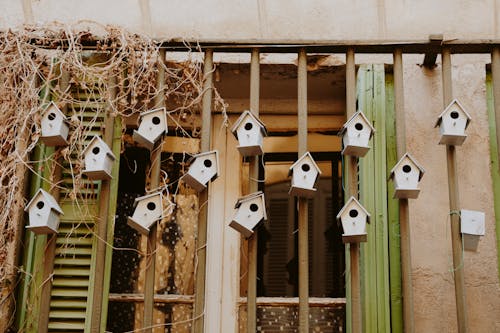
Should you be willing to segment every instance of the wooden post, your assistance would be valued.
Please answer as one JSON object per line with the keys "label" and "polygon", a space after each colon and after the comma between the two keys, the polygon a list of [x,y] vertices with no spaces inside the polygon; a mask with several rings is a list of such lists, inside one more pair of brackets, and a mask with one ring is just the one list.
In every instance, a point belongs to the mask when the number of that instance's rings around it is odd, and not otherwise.
{"label": "wooden post", "polygon": [[[247,333],[256,332],[256,316],[257,308],[256,304],[257,290],[257,277],[258,245],[258,232],[254,232],[252,236],[248,240],[248,251],[247,306]],[[258,49],[253,49],[251,54],[250,77],[250,111],[257,117],[259,117],[260,79],[260,54]],[[252,156],[249,161],[249,194],[258,191],[258,182],[256,181],[259,177],[259,156]]]}
{"label": "wooden post", "polygon": [[[458,329],[458,333],[463,333],[468,332],[466,298],[464,275],[463,255],[462,240],[460,232],[460,220],[458,212],[460,208],[459,199],[459,194],[456,155],[456,150],[454,145],[446,145],[448,178],[450,210],[451,230],[453,260],[453,271],[455,286],[456,305]],[[453,98],[452,87],[452,77],[451,52],[449,48],[443,48],[442,55],[442,70],[443,92],[443,108],[447,107]]]}
{"label": "wooden post", "polygon": [[[154,223],[150,228],[150,230],[147,241],[146,266],[144,292],[144,306],[143,331],[147,333],[152,332],[154,303],[154,296],[155,292],[154,288],[155,282],[156,251],[157,245],[157,223]],[[150,156],[151,165],[150,178],[150,189],[154,189],[158,188],[160,181],[162,142],[160,144],[154,147]],[[165,71],[164,67],[165,57],[165,49],[160,49],[159,57],[160,55],[156,86],[158,91],[155,97],[155,107],[160,107],[165,106],[164,93],[163,91],[165,86]]]}
{"label": "wooden post", "polygon": [[[200,208],[197,233],[197,249],[196,256],[197,260],[195,288],[194,321],[193,333],[202,333],[204,329],[205,293],[206,251],[207,229],[208,205],[208,185],[207,188],[200,193],[199,198]],[[213,50],[208,49],[205,51],[204,66],[204,83],[203,85],[204,93],[202,101],[202,114],[201,147],[201,151],[205,152],[210,150],[210,142],[211,120],[213,85],[213,72],[214,68],[213,61]]]}
{"label": "wooden post", "polygon": [[[299,332],[304,333],[309,332],[309,289],[308,254],[308,200],[305,198],[298,198],[298,244],[299,300]],[[307,152],[307,136],[308,132],[307,123],[307,55],[306,51],[303,47],[298,54],[298,158]]]}
{"label": "wooden post", "polygon": [[[491,69],[492,73],[493,93],[493,99],[495,115],[496,128],[497,138],[496,136],[497,143],[497,147],[500,147],[500,47],[497,46],[493,49],[491,57],[492,64]],[[498,157],[500,161],[500,148],[498,151]]]}
{"label": "wooden post", "polygon": [[[361,298],[360,284],[359,265],[360,247],[358,243],[349,243],[350,259],[350,272],[351,294],[351,333],[361,333],[362,325]],[[355,54],[353,48],[348,48],[346,55],[346,115],[348,119],[356,112],[356,88],[355,65]],[[347,199],[351,196],[358,197],[357,170],[357,157],[345,156],[348,177],[347,182]]]}
{"label": "wooden post", "polygon": [[[413,304],[412,279],[411,248],[409,217],[408,199],[399,199],[399,207],[401,254],[402,286],[403,298],[404,333],[414,333],[414,327]],[[398,160],[402,158],[406,151],[405,123],[404,104],[403,65],[402,52],[401,48],[396,48],[393,55],[394,63],[394,101],[396,124],[396,138],[397,156]]]}
{"label": "wooden post", "polygon": [[[42,279],[43,282],[41,294],[40,311],[38,322],[38,332],[43,333],[48,331],[50,304],[52,285],[52,277],[54,266],[57,234],[51,234],[47,236],[47,245],[44,256],[43,278]],[[69,73],[61,69],[61,77],[59,85],[62,92],[65,92],[69,86]],[[61,161],[56,161],[54,173],[54,178],[52,182],[54,184],[58,184],[61,178],[62,173],[61,166]],[[60,191],[57,186],[50,191],[56,201],[59,202]],[[67,105],[63,106],[62,112],[67,115]]]}

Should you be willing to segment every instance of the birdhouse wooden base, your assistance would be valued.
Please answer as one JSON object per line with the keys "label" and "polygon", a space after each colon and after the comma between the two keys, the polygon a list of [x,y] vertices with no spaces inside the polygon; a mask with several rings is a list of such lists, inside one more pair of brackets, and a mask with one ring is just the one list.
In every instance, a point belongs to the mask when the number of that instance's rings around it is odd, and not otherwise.
{"label": "birdhouse wooden base", "polygon": [[36,234],[54,234],[58,232],[58,226],[54,229],[46,225],[41,225],[35,226],[37,225],[33,226],[26,226],[26,229],[31,231],[35,233]]}
{"label": "birdhouse wooden base", "polygon": [[314,197],[317,191],[315,188],[305,188],[296,186],[292,186],[289,191],[289,195],[299,197],[310,198]]}
{"label": "birdhouse wooden base", "polygon": [[360,157],[364,157],[370,149],[370,147],[366,146],[364,147],[360,146],[356,146],[348,145],[346,146],[345,146],[341,153],[342,155],[346,155]]}
{"label": "birdhouse wooden base", "polygon": [[154,142],[152,142],[143,136],[136,130],[134,130],[133,133],[133,140],[149,150],[152,150],[154,146]]}
{"label": "birdhouse wooden base", "polygon": [[261,146],[257,145],[253,145],[255,146],[237,146],[237,148],[242,156],[254,156],[261,155],[263,154],[263,150]]}
{"label": "birdhouse wooden base", "polygon": [[464,250],[469,251],[477,252],[479,241],[481,236],[480,235],[462,234],[463,240]]}
{"label": "birdhouse wooden base", "polygon": [[148,235],[150,231],[149,228],[147,228],[136,221],[131,217],[128,217],[127,220],[127,224],[134,229],[140,233],[146,235]]}
{"label": "birdhouse wooden base", "polygon": [[355,243],[366,242],[367,240],[367,234],[359,234],[357,235],[342,235],[342,240],[344,244],[347,243]]}
{"label": "birdhouse wooden base", "polygon": [[412,189],[398,188],[396,188],[394,194],[394,198],[399,199],[417,199],[420,191],[420,189],[416,188]]}
{"label": "birdhouse wooden base", "polygon": [[107,180],[112,179],[112,178],[111,174],[104,170],[84,170],[83,169],[82,174],[86,175],[89,179],[94,180]]}
{"label": "birdhouse wooden base", "polygon": [[64,146],[68,145],[68,140],[67,142],[66,138],[61,135],[56,135],[58,136],[41,136],[40,139],[46,146],[54,147],[57,146]]}
{"label": "birdhouse wooden base", "polygon": [[443,134],[440,139],[439,144],[448,145],[461,146],[467,137],[467,135],[455,135]]}
{"label": "birdhouse wooden base", "polygon": [[189,173],[186,173],[182,178],[184,182],[192,188],[199,192],[200,192],[207,188],[206,187],[205,185],[201,183]]}
{"label": "birdhouse wooden base", "polygon": [[252,230],[255,229],[259,224],[256,225],[251,229],[244,225],[237,222],[233,220],[233,221],[230,222],[229,226],[241,233],[245,238],[248,238],[253,235],[254,231]]}

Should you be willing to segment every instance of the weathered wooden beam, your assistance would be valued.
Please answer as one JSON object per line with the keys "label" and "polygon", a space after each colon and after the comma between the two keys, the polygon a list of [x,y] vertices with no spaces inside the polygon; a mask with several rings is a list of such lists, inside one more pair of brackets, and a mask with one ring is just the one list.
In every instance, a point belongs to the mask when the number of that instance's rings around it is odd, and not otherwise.
{"label": "weathered wooden beam", "polygon": [[[450,208],[451,232],[453,259],[453,270],[455,289],[458,332],[463,333],[468,332],[467,308],[464,276],[463,253],[462,239],[460,231],[460,221],[459,212],[460,206],[458,180],[456,154],[456,148],[452,145],[447,145],[446,149],[448,176],[449,202]],[[445,108],[453,101],[452,82],[452,75],[451,52],[449,48],[444,48],[442,54],[442,71],[443,93],[443,108]]]}
{"label": "weathered wooden beam", "polygon": [[[361,333],[362,328],[361,296],[359,267],[360,247],[358,243],[349,243],[350,265],[350,280],[351,328],[351,333]],[[349,119],[356,111],[356,84],[355,61],[355,53],[353,48],[348,48],[346,55],[346,115]],[[351,196],[358,197],[357,170],[357,157],[346,156],[347,178],[347,199]]]}
{"label": "weathered wooden beam", "polygon": [[[500,147],[500,51],[500,46],[495,47],[491,55],[492,61],[491,65],[493,93],[493,100],[495,116],[496,128],[496,133],[497,147]],[[500,161],[500,148],[499,148],[498,153],[498,157]]]}
{"label": "weathered wooden beam", "polygon": [[[186,304],[194,304],[194,296],[188,295],[163,294],[155,294],[153,297],[154,303],[163,303]],[[109,296],[109,301],[118,302],[131,302],[135,303],[140,302],[144,302],[145,299],[144,294],[139,294],[135,293],[131,294],[110,293]]]}
{"label": "weathered wooden beam", "polygon": [[[405,333],[414,333],[413,301],[412,278],[411,251],[408,199],[399,199],[399,207],[401,254],[402,286],[403,296],[403,305],[404,327]],[[394,103],[396,123],[396,139],[397,159],[401,159],[406,152],[405,110],[404,109],[404,96],[403,59],[401,49],[396,49],[393,55],[394,63],[393,71],[394,77]]]}
{"label": "weathered wooden beam", "polygon": [[[154,223],[150,228],[149,234],[147,238],[146,261],[146,266],[144,290],[144,308],[143,331],[147,333],[152,333],[153,319],[154,296],[155,292],[154,288],[155,280],[156,259],[157,237],[157,223]],[[161,159],[161,143],[151,151],[150,159],[151,163],[150,182],[150,189],[157,189],[160,183]],[[165,50],[161,50],[160,55],[156,86],[159,92],[155,97],[155,107],[161,107],[165,105],[164,95],[163,91],[165,87],[165,71],[164,67],[165,57]]]}
{"label": "weathered wooden beam", "polygon": [[[247,296],[247,332],[257,332],[257,308],[256,304],[257,292],[257,273],[258,251],[258,232],[254,232],[252,236],[248,240],[248,263]],[[257,117],[259,117],[260,87],[260,54],[258,49],[254,49],[251,54],[250,75],[250,111]],[[249,184],[248,188],[250,193],[258,191],[258,182],[256,181],[259,177],[259,164],[260,158],[256,156],[252,156],[249,162]]]}
{"label": "weathered wooden beam", "polygon": [[[256,303],[260,306],[273,306],[277,307],[282,306],[297,306],[299,303],[299,297],[257,297]],[[346,302],[346,298],[335,298],[313,297],[309,297],[309,306],[314,307],[338,307],[340,308],[345,306]],[[248,298],[244,297],[240,297],[238,300],[238,304],[246,304]]]}
{"label": "weathered wooden beam", "polygon": [[[309,332],[309,275],[308,236],[308,202],[307,198],[298,198],[298,245],[299,301],[299,332],[304,333]],[[307,136],[308,132],[307,123],[307,54],[305,49],[301,49],[298,54],[298,156],[300,157],[307,152]]]}
{"label": "weathered wooden beam", "polygon": [[[202,333],[204,329],[205,297],[206,267],[206,244],[207,238],[208,198],[209,184],[206,189],[201,192],[199,196],[200,208],[197,233],[196,251],[197,265],[195,276],[195,295],[193,333]],[[202,101],[202,115],[201,146],[201,151],[205,152],[210,150],[210,137],[212,110],[213,80],[213,73],[214,69],[213,58],[213,50],[206,50],[204,62],[204,81],[203,85],[204,93]]]}
{"label": "weathered wooden beam", "polygon": [[[436,66],[436,62],[437,56],[439,52],[436,50],[435,46],[440,46],[443,42],[443,35],[441,34],[437,34],[433,35],[429,35],[429,43],[435,47],[430,47],[425,53],[424,59],[423,62],[423,66],[430,69],[434,68]],[[402,51],[401,47],[399,47],[394,49],[394,52],[402,52]]]}

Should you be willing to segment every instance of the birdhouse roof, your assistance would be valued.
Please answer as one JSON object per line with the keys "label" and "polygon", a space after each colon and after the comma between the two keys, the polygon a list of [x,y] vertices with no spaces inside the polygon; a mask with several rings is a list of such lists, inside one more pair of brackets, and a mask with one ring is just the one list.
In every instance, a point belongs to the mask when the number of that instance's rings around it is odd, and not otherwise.
{"label": "birdhouse roof", "polygon": [[455,104],[457,105],[459,110],[465,115],[467,119],[465,128],[467,128],[472,118],[462,105],[457,99],[454,99],[444,110],[439,116],[434,127],[438,127],[440,124],[442,120],[442,118],[453,106]]}
{"label": "birdhouse roof", "polygon": [[162,201],[162,192],[160,191],[139,197],[136,198],[134,202],[134,207],[137,206],[137,205],[139,202],[155,196],[160,196],[160,201]]}
{"label": "birdhouse roof", "polygon": [[[239,208],[240,207],[242,203],[252,200],[258,197],[261,197],[263,204],[265,203],[264,194],[262,191],[258,191],[242,197],[238,199],[237,204],[236,202],[235,208]],[[267,216],[266,211],[267,210],[263,209],[264,215],[264,219],[267,220]]]}
{"label": "birdhouse roof", "polygon": [[43,111],[43,116],[45,116],[47,112],[51,110],[52,109],[60,116],[64,119],[62,120],[67,123],[68,121],[65,115],[56,104],[52,101],[45,107],[45,108]]}
{"label": "birdhouse roof", "polygon": [[160,107],[162,108],[158,108],[150,110],[140,113],[139,117],[141,118],[147,115],[152,114],[159,113],[163,113],[164,120],[165,124],[167,123],[166,118],[166,108],[164,107]]}
{"label": "birdhouse roof", "polygon": [[59,214],[64,214],[61,208],[57,202],[54,197],[44,190],[43,189],[39,189],[26,206],[25,211],[27,212],[40,195],[42,196],[44,200],[51,208],[52,209],[56,210]]}
{"label": "birdhouse roof", "polygon": [[370,215],[368,211],[363,207],[355,197],[351,196],[350,198],[342,208],[339,212],[336,217],[336,219],[340,221],[341,219],[341,217],[347,209],[353,205],[360,209],[361,210],[366,214],[367,218],[367,222],[370,223]]}
{"label": "birdhouse roof", "polygon": [[320,169],[314,160],[310,152],[307,152],[299,158],[289,169],[288,177],[289,176],[291,176],[293,172],[293,170],[301,161],[307,157],[309,157],[312,163],[314,168],[317,170],[318,174],[321,174],[321,170]]}
{"label": "birdhouse roof", "polygon": [[115,156],[109,147],[99,136],[95,135],[83,151],[83,154],[86,154],[89,148],[94,145],[94,143],[105,149],[106,154],[112,158],[114,160],[116,159]]}
{"label": "birdhouse roof", "polygon": [[218,151],[216,150],[212,150],[214,151],[203,152],[192,156],[188,161],[188,163],[192,163],[195,160],[201,157],[215,154],[216,162],[217,173],[219,173],[218,153]]}
{"label": "birdhouse roof", "polygon": [[338,134],[340,136],[342,136],[347,129],[349,127],[358,119],[360,119],[371,129],[370,136],[371,137],[375,131],[375,129],[372,125],[371,123],[361,110],[353,114],[349,119],[342,127]]}
{"label": "birdhouse roof", "polygon": [[259,125],[261,131],[264,136],[267,136],[267,131],[265,126],[264,123],[251,112],[249,110],[245,110],[240,116],[232,127],[231,130],[234,136],[237,138],[237,130],[244,120],[248,117],[250,117],[253,121]]}
{"label": "birdhouse roof", "polygon": [[425,173],[425,169],[414,159],[412,155],[411,156],[408,152],[403,155],[403,156],[396,164],[392,169],[390,173],[390,175],[392,178],[394,174],[396,169],[397,168],[406,160],[408,159],[409,160],[418,168],[420,172],[419,177],[419,181],[422,178],[424,173]]}

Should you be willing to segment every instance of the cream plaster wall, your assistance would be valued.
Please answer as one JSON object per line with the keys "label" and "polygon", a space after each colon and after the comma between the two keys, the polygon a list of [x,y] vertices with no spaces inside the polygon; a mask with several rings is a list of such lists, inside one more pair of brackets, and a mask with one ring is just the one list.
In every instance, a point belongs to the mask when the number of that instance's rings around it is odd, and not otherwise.
{"label": "cream plaster wall", "polygon": [[178,38],[210,40],[220,39],[303,40],[408,39],[426,40],[429,34],[443,33],[446,39],[487,39],[500,37],[500,0],[423,0],[419,1],[383,0],[257,0],[253,1],[241,0],[106,0],[67,1],[49,0],[0,0],[0,29],[16,27],[24,23],[44,24],[56,21],[68,24],[90,20],[105,24],[116,24],[133,31],[145,33],[158,38]]}

